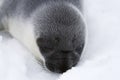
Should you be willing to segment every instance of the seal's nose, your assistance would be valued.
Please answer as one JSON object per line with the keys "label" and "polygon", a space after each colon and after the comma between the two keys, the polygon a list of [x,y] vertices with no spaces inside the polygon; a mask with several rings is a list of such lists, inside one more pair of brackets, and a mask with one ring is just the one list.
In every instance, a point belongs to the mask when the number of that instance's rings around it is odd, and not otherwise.
{"label": "seal's nose", "polygon": [[45,62],[46,66],[50,71],[58,73],[62,73],[67,71],[67,70],[72,68],[72,67],[76,65],[79,59],[79,56],[77,55],[72,51],[68,50],[64,50],[64,51],[55,52],[55,53],[46,57],[46,61]]}
{"label": "seal's nose", "polygon": [[66,72],[66,71],[72,67],[72,65],[68,65],[68,62],[64,62],[66,61],[62,62],[57,63],[59,64],[54,64],[54,62],[52,63],[46,63],[47,68],[51,71],[53,72],[60,73]]}

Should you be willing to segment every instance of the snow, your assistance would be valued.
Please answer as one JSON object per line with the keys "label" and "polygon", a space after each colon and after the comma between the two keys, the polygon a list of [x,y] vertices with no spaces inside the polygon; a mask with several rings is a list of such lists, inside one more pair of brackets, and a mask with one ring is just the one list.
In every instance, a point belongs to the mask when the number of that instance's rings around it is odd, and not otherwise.
{"label": "snow", "polygon": [[120,80],[120,75],[119,77],[120,71],[120,34],[120,9],[119,0],[84,0],[85,8],[84,15],[87,21],[88,36],[87,45],[85,50],[82,56],[82,58],[79,64],[75,67],[63,74],[58,74],[54,73],[44,70],[40,64],[35,60],[31,53],[16,40],[12,38],[4,32],[0,32],[0,80]]}
{"label": "snow", "polygon": [[46,71],[41,67],[30,53],[30,52],[25,49],[19,42],[14,39],[5,40],[5,38],[3,42],[2,40],[0,43],[0,80],[41,80],[39,79],[46,80],[52,80],[54,79],[59,75],[51,73]]}

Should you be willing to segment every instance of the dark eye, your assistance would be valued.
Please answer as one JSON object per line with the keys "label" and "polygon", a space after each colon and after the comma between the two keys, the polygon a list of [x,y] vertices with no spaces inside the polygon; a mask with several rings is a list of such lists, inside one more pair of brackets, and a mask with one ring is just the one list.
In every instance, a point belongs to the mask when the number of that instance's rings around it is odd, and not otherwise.
{"label": "dark eye", "polygon": [[54,49],[49,47],[40,47],[41,52],[46,53],[52,52]]}
{"label": "dark eye", "polygon": [[83,49],[80,47],[75,49],[77,50],[76,51],[80,54],[81,53]]}
{"label": "dark eye", "polygon": [[76,53],[77,51],[80,55],[82,53],[84,46],[84,44],[82,44],[82,45],[76,48]]}

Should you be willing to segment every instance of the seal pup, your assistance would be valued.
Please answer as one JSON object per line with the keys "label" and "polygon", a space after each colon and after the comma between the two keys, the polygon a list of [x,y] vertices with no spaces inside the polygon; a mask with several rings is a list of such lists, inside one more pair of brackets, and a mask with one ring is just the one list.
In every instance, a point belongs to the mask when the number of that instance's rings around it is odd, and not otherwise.
{"label": "seal pup", "polygon": [[81,0],[4,0],[1,6],[0,11],[0,23],[4,28],[6,30],[15,38],[20,42],[30,51],[31,51],[37,60],[41,63],[49,70],[53,72],[60,73],[66,72],[69,68],[70,69],[78,63],[80,59],[80,57],[83,51],[85,43],[86,31],[85,27],[85,22],[83,18],[81,10],[82,10],[81,4]]}

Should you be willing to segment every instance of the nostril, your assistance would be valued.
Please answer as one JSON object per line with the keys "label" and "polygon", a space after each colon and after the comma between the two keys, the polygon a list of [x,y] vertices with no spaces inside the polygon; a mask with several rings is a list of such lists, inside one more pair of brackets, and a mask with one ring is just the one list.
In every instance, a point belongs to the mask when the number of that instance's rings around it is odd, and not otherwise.
{"label": "nostril", "polygon": [[57,64],[51,63],[47,62],[49,63],[46,62],[46,66],[50,71],[58,73],[63,73],[67,71],[67,70],[71,68],[69,65],[65,64],[59,64],[61,63]]}

